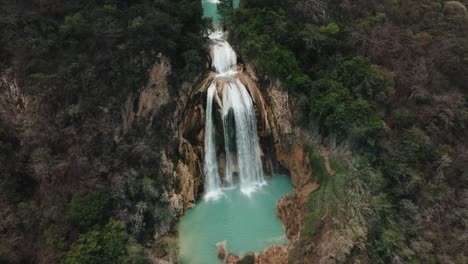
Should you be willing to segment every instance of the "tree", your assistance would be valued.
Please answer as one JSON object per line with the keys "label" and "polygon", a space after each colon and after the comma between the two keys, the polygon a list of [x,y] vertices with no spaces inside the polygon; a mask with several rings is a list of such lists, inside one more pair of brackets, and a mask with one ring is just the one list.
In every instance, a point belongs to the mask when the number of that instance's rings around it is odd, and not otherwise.
{"label": "tree", "polygon": [[95,227],[90,231],[84,234],[80,235],[79,239],[72,245],[70,250],[63,256],[61,263],[68,264],[92,264],[115,263],[124,263],[125,260],[128,254],[127,249],[127,244],[129,237],[125,230],[125,226],[123,222],[112,219],[102,228]]}
{"label": "tree", "polygon": [[222,23],[224,27],[229,28],[233,25],[234,19],[234,13],[233,0],[220,0],[220,1],[217,5],[218,10],[218,14],[220,15]]}

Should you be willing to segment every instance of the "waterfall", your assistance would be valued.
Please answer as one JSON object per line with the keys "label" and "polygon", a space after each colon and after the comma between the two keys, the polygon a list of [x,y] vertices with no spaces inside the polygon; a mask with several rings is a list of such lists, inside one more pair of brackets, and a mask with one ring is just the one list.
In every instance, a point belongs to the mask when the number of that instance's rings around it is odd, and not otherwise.
{"label": "waterfall", "polygon": [[220,30],[216,30],[210,34],[209,37],[214,43],[212,46],[213,53],[212,58],[212,67],[216,72],[218,76],[230,76],[236,73],[237,62],[237,58],[236,54],[228,42],[223,39],[225,34]]}
{"label": "waterfall", "polygon": [[213,82],[209,87],[207,93],[206,117],[205,128],[205,140],[204,144],[205,148],[205,160],[204,164],[205,180],[205,186],[207,193],[207,198],[211,197],[215,197],[219,196],[220,192],[220,181],[218,173],[218,167],[216,154],[215,139],[215,135],[213,125],[212,112],[213,98],[216,91],[216,84]]}
{"label": "waterfall", "polygon": [[[212,42],[212,68],[216,74],[215,79],[208,89],[207,96],[205,142],[205,174],[206,198],[218,197],[223,187],[232,187],[235,183],[233,176],[237,175],[241,191],[247,195],[254,191],[260,186],[265,184],[261,159],[254,103],[247,89],[237,77],[237,58],[236,54],[228,42],[224,38],[224,33],[220,30],[216,30],[209,35]],[[221,182],[218,171],[215,138],[215,128],[213,122],[213,98],[218,89],[222,90],[222,106],[221,110],[225,150],[225,166],[224,181]],[[223,81],[217,82],[220,78]]]}

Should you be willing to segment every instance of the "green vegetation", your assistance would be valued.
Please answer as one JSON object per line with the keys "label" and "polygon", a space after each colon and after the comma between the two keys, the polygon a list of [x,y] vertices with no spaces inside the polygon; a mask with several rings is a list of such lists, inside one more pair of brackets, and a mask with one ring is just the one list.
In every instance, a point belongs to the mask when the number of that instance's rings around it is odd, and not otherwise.
{"label": "green vegetation", "polygon": [[310,212],[305,218],[304,229],[305,234],[314,236],[316,232],[320,231],[320,227],[323,223],[324,217],[336,216],[338,208],[337,205],[343,201],[343,191],[345,178],[348,174],[346,169],[338,171],[334,175],[330,175],[326,172],[323,159],[317,149],[311,152],[311,164],[314,169],[314,172],[320,183],[319,189],[310,195],[307,205]]}
{"label": "green vegetation", "polygon": [[100,192],[93,192],[86,194],[76,194],[73,198],[70,204],[69,215],[71,221],[80,226],[84,228],[89,228],[96,224],[101,224],[106,218],[106,212],[104,211],[111,207],[111,203],[110,197],[108,193]]}
{"label": "green vegetation", "polygon": [[110,263],[124,263],[124,260],[127,254],[126,243],[127,245],[128,235],[125,231],[125,227],[124,223],[111,219],[102,229],[97,227],[84,234],[80,235],[77,241],[73,243],[69,251],[62,258],[61,263],[70,264],[87,264]]}
{"label": "green vegetation", "polygon": [[233,25],[234,13],[234,5],[233,0],[220,0],[218,4],[217,5],[217,10],[222,20],[221,22],[224,26],[229,28]]}
{"label": "green vegetation", "polygon": [[[307,0],[303,1],[244,0],[235,12],[232,41],[243,58],[258,67],[263,84],[279,78],[300,109],[296,121],[307,131],[313,123],[318,128],[323,140],[336,139],[338,145],[351,144],[354,158],[334,158],[335,165],[346,164],[347,169],[338,172],[336,177],[326,175],[318,151],[311,151],[311,162],[314,173],[320,180],[322,187],[309,198],[310,215],[306,218],[305,231],[312,236],[320,232],[322,218],[327,214],[334,219],[335,229],[346,219],[341,212],[352,206],[364,213],[366,222],[360,224],[369,230],[365,245],[354,249],[350,257],[358,255],[364,250],[372,263],[406,262],[427,263],[452,261],[462,263],[464,243],[457,239],[466,226],[463,216],[463,193],[467,186],[466,175],[466,127],[468,123],[467,95],[468,49],[468,15],[465,1],[356,1],[349,3],[334,1]],[[310,241],[305,235],[300,242],[304,249]],[[302,251],[292,255],[299,259],[310,253]],[[354,225],[348,222],[348,229],[355,229]],[[358,173],[348,168],[361,168]]]}
{"label": "green vegetation", "polygon": [[[6,0],[0,7],[0,215],[0,263],[149,263],[143,246],[155,240],[152,251],[175,259],[177,242],[167,237],[176,219],[176,213],[170,211],[167,184],[178,185],[168,161],[177,161],[177,145],[171,123],[185,83],[193,82],[205,69],[207,57],[203,32],[210,22],[203,19],[199,0],[121,1],[16,1]],[[259,73],[261,87],[279,78],[296,108],[296,123],[306,131],[313,125],[319,130],[321,141],[310,145],[311,165],[322,186],[308,200],[309,210],[297,252],[290,256],[300,259],[307,255],[313,239],[318,238],[327,218],[333,219],[333,231],[356,230],[367,236],[350,250],[349,257],[365,254],[371,263],[466,263],[466,197],[468,163],[467,146],[468,20],[467,1],[419,0],[398,1],[242,0],[239,9],[233,10],[231,1],[222,0],[219,7],[233,44],[243,60],[253,64]],[[172,99],[149,120],[135,119],[130,128],[118,130],[134,116],[126,116],[125,110],[137,110],[141,88],[147,83],[149,69],[164,56],[170,60],[169,92]],[[331,166],[338,172],[333,177],[327,174],[316,146],[336,140],[338,146],[350,146],[353,155],[331,154]],[[6,77],[14,77],[21,91],[10,91]]]}
{"label": "green vegetation", "polygon": [[[121,1],[117,2],[97,1],[88,4],[71,1],[62,1],[58,4],[51,1],[42,1],[36,5],[26,8],[12,1],[8,1],[4,7],[5,12],[0,21],[2,32],[1,68],[14,64],[17,73],[21,73],[29,94],[39,95],[48,101],[53,110],[76,115],[86,116],[95,115],[98,110],[97,106],[111,103],[116,99],[121,101],[128,93],[137,91],[146,81],[147,71],[157,60],[160,53],[172,59],[172,63],[180,70],[187,69],[200,70],[204,62],[205,47],[202,35],[201,5],[197,2],[185,0],[175,1]],[[15,52],[20,52],[22,56],[17,56]]]}
{"label": "green vegetation", "polygon": [[[163,147],[173,156],[173,132],[168,124],[175,109],[174,102],[170,102],[162,108],[157,122],[139,121],[126,131],[117,130],[122,125],[123,108],[128,99],[132,104],[127,110],[138,112],[138,95],[147,83],[151,67],[165,58],[170,62],[169,91],[171,97],[180,93],[181,84],[191,81],[206,69],[207,51],[204,29],[210,22],[202,19],[202,7],[200,1],[184,0],[138,1],[27,1],[2,1],[0,12],[0,106],[0,263],[28,263],[32,261],[46,263],[147,263],[145,246],[157,236],[165,236],[174,224],[175,218],[169,208],[164,186],[170,178],[167,169],[162,165]],[[5,76],[15,78],[21,95],[31,100],[29,105],[21,98],[10,98],[9,80],[4,80]]]}

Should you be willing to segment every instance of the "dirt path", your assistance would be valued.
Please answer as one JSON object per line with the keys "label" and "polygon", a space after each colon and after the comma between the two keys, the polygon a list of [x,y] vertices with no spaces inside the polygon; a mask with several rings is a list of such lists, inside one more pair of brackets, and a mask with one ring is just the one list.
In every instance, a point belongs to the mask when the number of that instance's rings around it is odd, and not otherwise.
{"label": "dirt path", "polygon": [[332,176],[337,172],[333,170],[330,165],[329,158],[329,152],[325,145],[321,145],[320,148],[320,153],[323,158],[325,167],[328,174]]}

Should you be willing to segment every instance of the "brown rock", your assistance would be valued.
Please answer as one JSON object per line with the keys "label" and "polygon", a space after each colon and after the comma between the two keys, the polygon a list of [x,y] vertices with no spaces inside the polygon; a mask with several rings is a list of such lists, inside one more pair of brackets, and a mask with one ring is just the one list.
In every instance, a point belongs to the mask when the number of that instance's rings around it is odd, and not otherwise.
{"label": "brown rock", "polygon": [[194,203],[198,195],[197,191],[200,185],[203,184],[203,176],[202,153],[203,149],[196,146],[195,147],[188,141],[182,138],[179,148],[179,155],[180,159],[177,165],[176,170],[179,181],[179,191],[183,194],[184,198],[184,208],[190,208]]}
{"label": "brown rock", "polygon": [[195,200],[194,187],[194,182],[193,175],[190,173],[188,168],[186,164],[179,160],[176,170],[177,174],[179,178],[179,191],[180,189],[182,196],[183,194],[183,207],[185,208],[189,208],[191,207]]}
{"label": "brown rock", "polygon": [[257,260],[257,264],[286,264],[288,261],[288,246],[272,246],[258,256]]}
{"label": "brown rock", "polygon": [[300,188],[311,180],[312,180],[312,171],[307,153],[303,150],[303,145],[299,144],[295,144],[293,148],[289,151],[287,151],[279,155],[281,157],[280,162],[284,167],[288,168],[293,186]]}
{"label": "brown rock", "polygon": [[255,257],[255,253],[251,251],[247,252],[242,258],[237,261],[237,264],[255,264],[256,259]]}
{"label": "brown rock", "polygon": [[197,141],[200,135],[200,131],[203,129],[205,117],[204,108],[200,103],[196,105],[192,106],[185,111],[185,115],[182,124],[180,125],[180,129],[182,132],[182,136],[187,139],[194,140],[192,141]]}
{"label": "brown rock", "polygon": [[227,254],[226,245],[226,241],[223,241],[216,243],[216,246],[218,250],[218,254],[217,255],[219,259],[223,260],[225,259]]}
{"label": "brown rock", "polygon": [[298,189],[293,193],[289,195],[283,196],[278,202],[276,206],[276,213],[286,227],[286,234],[289,239],[293,240],[298,236],[306,211],[306,203],[308,196],[320,186],[316,183],[309,183],[302,188]]}
{"label": "brown rock", "polygon": [[151,70],[148,83],[144,89],[140,94],[139,103],[139,107],[138,111],[136,115],[139,117],[146,118],[152,117],[154,113],[158,111],[163,105],[167,104],[170,98],[168,85],[167,78],[171,71],[171,65],[169,61],[163,56],[160,63],[155,64]]}
{"label": "brown rock", "polygon": [[303,138],[298,131],[294,130],[291,121],[293,117],[292,109],[294,108],[290,103],[288,92],[281,88],[281,83],[278,81],[273,81],[267,89],[271,105],[270,109],[267,110],[267,115],[268,121],[271,125],[272,129],[272,136],[275,147],[276,159],[280,167],[287,169],[291,178],[293,186],[299,188],[311,181],[313,181],[312,172],[308,154],[304,151]]}
{"label": "brown rock", "polygon": [[226,258],[225,262],[228,264],[237,264],[238,260],[239,260],[239,256],[238,256],[234,254],[229,253]]}

